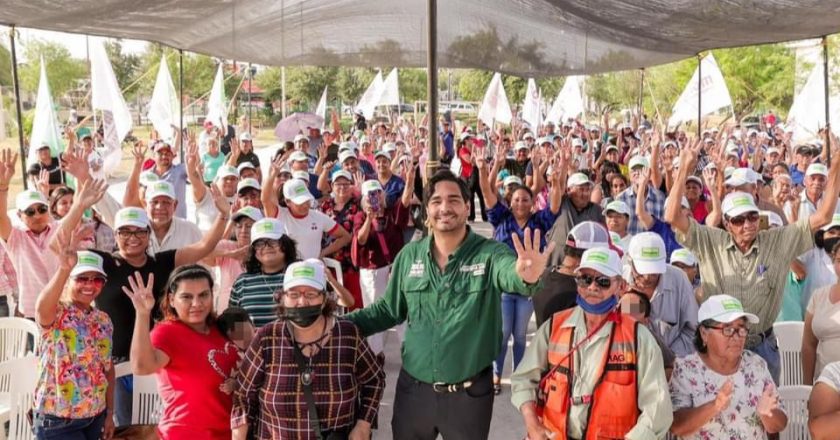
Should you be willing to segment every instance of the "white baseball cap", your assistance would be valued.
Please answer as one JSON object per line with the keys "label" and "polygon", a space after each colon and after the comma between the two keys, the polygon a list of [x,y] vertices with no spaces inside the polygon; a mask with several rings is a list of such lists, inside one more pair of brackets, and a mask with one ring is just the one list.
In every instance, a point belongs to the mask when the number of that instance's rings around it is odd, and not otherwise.
{"label": "white baseball cap", "polygon": [[143,209],[135,207],[128,207],[120,209],[116,214],[114,222],[114,231],[125,226],[132,226],[140,228],[149,228],[149,221],[146,213]]}
{"label": "white baseball cap", "polygon": [[31,206],[37,204],[41,204],[48,207],[49,204],[46,198],[41,192],[33,190],[26,190],[19,193],[16,197],[16,207],[18,211],[24,211]]}
{"label": "white baseball cap", "polygon": [[725,185],[735,187],[741,186],[747,184],[756,184],[758,179],[757,173],[755,173],[752,169],[748,168],[738,168],[733,170],[732,174],[725,180]]}
{"label": "white baseball cap", "polygon": [[256,179],[252,178],[246,178],[239,181],[237,185],[237,193],[241,192],[242,190],[247,188],[251,188],[255,189],[259,191],[261,190],[261,185]]}
{"label": "white baseball cap", "polygon": [[626,203],[622,201],[618,200],[613,200],[607,204],[602,213],[605,217],[609,211],[611,211],[628,216],[630,216],[630,211]]}
{"label": "white baseball cap", "polygon": [[739,191],[736,191],[726,195],[722,203],[722,210],[725,216],[730,217],[736,217],[742,214],[750,212],[758,212],[759,210],[755,203],[753,196],[747,193]]}
{"label": "white baseball cap", "polygon": [[631,158],[629,162],[628,168],[631,170],[636,167],[641,166],[645,168],[649,168],[650,164],[646,156],[636,155]]}
{"label": "white baseball cap", "polygon": [[162,196],[168,197],[173,200],[177,200],[174,189],[173,185],[166,181],[163,180],[152,183],[149,187],[148,186],[145,194],[145,198],[147,202],[152,200],[157,197]]}
{"label": "white baseball cap", "polygon": [[663,274],[666,270],[666,251],[664,241],[658,234],[651,232],[642,232],[632,237],[629,246],[629,253],[635,269],[638,273],[643,275],[650,274]]}
{"label": "white baseball cap", "polygon": [[391,156],[387,151],[381,150],[374,153],[374,159],[376,159],[380,157],[383,157],[390,161],[391,160]]}
{"label": "white baseball cap", "polygon": [[283,289],[287,291],[292,288],[302,286],[311,287],[318,290],[324,290],[326,287],[325,269],[323,264],[319,264],[310,259],[290,264],[286,269],[283,281]]}
{"label": "white baseball cap", "polygon": [[468,138],[471,138],[472,136],[473,135],[469,132],[464,132],[459,135],[459,141],[462,141]]}
{"label": "white baseball cap", "polygon": [[840,226],[840,213],[835,213],[832,218],[831,222],[825,226],[821,228],[821,230],[826,231],[834,227],[836,227]]}
{"label": "white baseball cap", "polygon": [[242,171],[246,169],[252,169],[256,170],[256,167],[250,162],[246,161],[238,165],[237,170],[241,176]]}
{"label": "white baseball cap", "polygon": [[687,181],[692,181],[698,184],[702,189],[703,185],[704,187],[703,182],[698,176],[694,175],[691,175],[687,177]]}
{"label": "white baseball cap", "polygon": [[388,153],[389,155],[396,151],[397,149],[397,144],[393,142],[386,142],[382,147],[382,151]]}
{"label": "white baseball cap", "polygon": [[350,173],[344,170],[339,170],[332,174],[331,181],[333,183],[339,178],[344,178],[353,183],[353,179]]}
{"label": "white baseball cap", "polygon": [[529,149],[528,145],[525,142],[521,141],[517,141],[514,148],[516,150],[529,150]]}
{"label": "white baseball cap", "polygon": [[603,275],[611,277],[621,275],[622,271],[621,260],[617,252],[607,247],[595,247],[584,251],[581,258],[580,266],[576,269],[576,273],[580,273],[584,269],[591,269],[597,271]]}
{"label": "white baseball cap", "polygon": [[309,142],[309,138],[301,134],[299,134],[295,136],[293,142],[296,143],[300,142],[305,140],[305,141]]}
{"label": "white baseball cap", "polygon": [[608,147],[607,145],[606,152],[609,153],[610,151],[614,151],[618,152],[619,150],[617,146],[613,145],[609,145]]}
{"label": "white baseball cap", "polygon": [[597,247],[609,247],[610,237],[608,230],[602,224],[591,221],[585,221],[580,223],[570,230],[567,236],[567,240],[565,244],[577,249],[589,249]]}
{"label": "white baseball cap", "polygon": [[234,167],[230,165],[222,165],[218,170],[216,176],[216,180],[220,180],[229,177],[239,177],[239,171]]}
{"label": "white baseball cap", "polygon": [[295,162],[300,161],[309,161],[307,154],[301,151],[294,151],[289,157],[289,161]]}
{"label": "white baseball cap", "polygon": [[285,233],[284,226],[280,220],[273,218],[262,218],[254,223],[251,228],[251,245],[258,240],[268,238],[266,239],[279,240]]}
{"label": "white baseball cap", "polygon": [[283,193],[286,200],[299,205],[311,202],[314,198],[307,188],[307,183],[299,179],[290,179],[283,184]]}
{"label": "white baseball cap", "polygon": [[240,136],[240,141],[244,142],[247,141],[251,141],[253,140],[251,134],[248,132],[243,132]]}
{"label": "white baseball cap", "polygon": [[151,171],[145,171],[140,174],[139,179],[139,185],[146,187],[153,183],[161,180],[158,175]]}
{"label": "white baseball cap", "polygon": [[107,277],[103,267],[103,258],[95,252],[84,250],[82,251],[77,251],[77,262],[70,273],[70,277],[72,278],[84,273],[91,272],[96,272]]}
{"label": "white baseball cap", "polygon": [[246,217],[250,218],[255,221],[263,220],[264,216],[263,213],[258,209],[252,206],[244,206],[235,212],[232,216],[232,220],[235,221],[242,217]]}
{"label": "white baseball cap", "polygon": [[381,183],[377,180],[368,180],[363,183],[361,189],[363,196],[367,196],[370,193],[376,191],[382,191],[383,189]]}
{"label": "white baseball cap", "polygon": [[351,158],[356,159],[358,158],[356,154],[353,150],[343,150],[338,156],[339,163],[344,163],[347,159]]}
{"label": "white baseball cap", "polygon": [[694,254],[685,248],[680,248],[682,249],[677,249],[672,252],[670,259],[670,264],[679,263],[689,266],[693,266],[697,265],[697,260]]}
{"label": "white baseball cap", "polygon": [[828,170],[826,166],[822,164],[818,163],[813,163],[808,166],[805,175],[809,176],[817,174],[825,176],[828,176]]}
{"label": "white baseball cap", "polygon": [[303,180],[303,181],[308,183],[309,181],[309,171],[298,170],[292,172],[292,176],[294,179],[298,179]]}
{"label": "white baseball cap", "polygon": [[575,173],[568,177],[567,183],[567,187],[579,186],[584,185],[592,185],[592,183],[587,175],[583,173]]}
{"label": "white baseball cap", "polygon": [[346,151],[350,151],[355,152],[358,148],[357,144],[355,142],[349,141],[345,141],[340,144],[339,148],[339,152]]}
{"label": "white baseball cap", "polygon": [[767,156],[769,156],[773,154],[780,154],[780,150],[778,148],[772,147],[766,151]]}
{"label": "white baseball cap", "polygon": [[711,320],[722,323],[729,323],[741,318],[746,317],[749,323],[756,324],[760,321],[757,315],[745,312],[742,303],[737,299],[729,295],[721,294],[709,297],[706,301],[702,303],[698,311],[698,322],[702,323],[703,321]]}
{"label": "white baseball cap", "polygon": [[530,132],[526,132],[523,136],[523,139],[529,139],[527,138],[534,139],[535,139],[534,134]]}
{"label": "white baseball cap", "polygon": [[503,186],[506,187],[513,184],[522,185],[523,183],[521,178],[515,175],[511,175],[506,177],[503,181]]}

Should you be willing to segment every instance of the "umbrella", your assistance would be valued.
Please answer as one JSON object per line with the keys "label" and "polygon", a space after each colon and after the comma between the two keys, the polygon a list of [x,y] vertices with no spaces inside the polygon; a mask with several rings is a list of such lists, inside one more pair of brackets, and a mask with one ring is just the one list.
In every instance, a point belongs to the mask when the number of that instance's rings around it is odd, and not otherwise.
{"label": "umbrella", "polygon": [[274,133],[277,138],[283,141],[291,141],[294,137],[302,132],[308,135],[308,128],[313,127],[320,128],[324,122],[324,118],[314,113],[298,112],[300,113],[294,113],[279,121],[275,128]]}

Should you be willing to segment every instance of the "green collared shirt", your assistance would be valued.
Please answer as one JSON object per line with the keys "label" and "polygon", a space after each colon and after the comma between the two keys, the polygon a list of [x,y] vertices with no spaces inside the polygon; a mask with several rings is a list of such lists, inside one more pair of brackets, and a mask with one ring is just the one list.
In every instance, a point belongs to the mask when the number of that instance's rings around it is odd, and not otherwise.
{"label": "green collared shirt", "polygon": [[440,270],[432,254],[432,236],[408,244],[398,255],[392,267],[391,276],[384,297],[370,306],[345,316],[359,327],[365,336],[386,330],[407,320],[402,352],[403,368],[413,377],[424,382],[460,383],[475,375],[490,365],[501,349],[501,292],[514,292],[530,295],[539,289],[539,283],[527,286],[516,273],[516,256],[508,247],[501,243],[481,237],[468,229],[466,238],[455,252],[450,255],[444,271]]}

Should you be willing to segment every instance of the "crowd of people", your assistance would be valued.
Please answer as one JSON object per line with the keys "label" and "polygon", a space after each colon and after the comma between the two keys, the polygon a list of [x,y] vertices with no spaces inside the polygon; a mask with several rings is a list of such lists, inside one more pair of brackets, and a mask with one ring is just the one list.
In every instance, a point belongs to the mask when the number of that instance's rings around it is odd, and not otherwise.
{"label": "crowd of people", "polygon": [[[0,151],[0,313],[34,320],[41,329],[33,427],[38,438],[106,439],[131,423],[133,376],[114,377],[114,365],[128,361],[134,375],[156,375],[162,407],[157,433],[163,439],[368,439],[386,422],[396,439],[488,439],[495,397],[505,392],[502,379],[509,373],[509,394],[529,439],[657,439],[668,434],[687,439],[773,439],[789,422],[778,391],[781,363],[773,322],[804,321],[802,383],[813,384],[808,426],[814,439],[836,439],[840,418],[840,213],[840,142],[794,143],[786,127],[764,118],[754,129],[732,122],[696,135],[654,127],[646,119],[615,123],[607,115],[592,125],[574,119],[533,128],[519,121],[506,129],[442,118],[437,134],[443,170],[426,173],[430,141],[426,121],[367,122],[360,117],[348,131],[334,118],[328,129],[310,128],[271,152],[271,162],[260,163],[250,130],[235,136],[207,122],[203,131],[132,146],[133,163],[121,201],[107,191],[89,129],[66,130],[68,147],[56,158],[44,147],[27,174],[32,189],[20,191],[9,207],[9,190],[19,159],[9,150]],[[385,336],[391,327],[402,348],[391,421],[378,418],[385,385]],[[492,225],[492,237],[484,237],[473,227],[479,218]],[[533,317],[538,327],[529,344],[526,336]]]}

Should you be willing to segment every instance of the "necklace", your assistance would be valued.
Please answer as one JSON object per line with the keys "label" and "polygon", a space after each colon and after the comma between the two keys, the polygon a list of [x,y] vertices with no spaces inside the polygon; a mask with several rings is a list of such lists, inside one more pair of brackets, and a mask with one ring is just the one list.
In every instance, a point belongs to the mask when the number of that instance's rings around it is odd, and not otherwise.
{"label": "necklace", "polygon": [[286,323],[286,329],[288,330],[294,345],[294,349],[299,357],[304,357],[303,350],[307,347],[317,348],[317,352],[310,348],[310,354],[307,365],[304,368],[301,361],[298,366],[303,367],[299,377],[302,384],[308,386],[312,384],[315,376],[312,366],[313,359],[317,353],[319,353],[323,347],[320,343],[326,338],[327,334],[326,330],[327,326],[327,319],[324,319],[324,323],[321,334],[319,337],[312,341],[304,343],[299,343],[295,338],[293,328],[290,328],[288,323]]}

